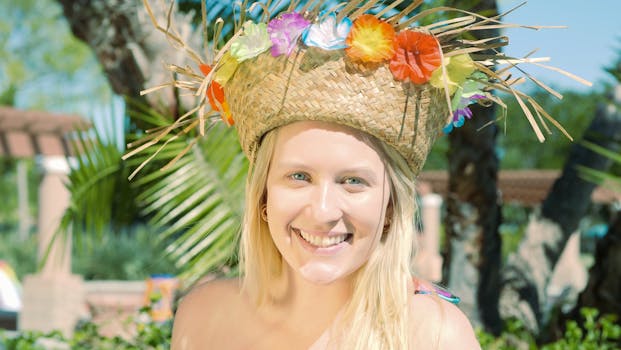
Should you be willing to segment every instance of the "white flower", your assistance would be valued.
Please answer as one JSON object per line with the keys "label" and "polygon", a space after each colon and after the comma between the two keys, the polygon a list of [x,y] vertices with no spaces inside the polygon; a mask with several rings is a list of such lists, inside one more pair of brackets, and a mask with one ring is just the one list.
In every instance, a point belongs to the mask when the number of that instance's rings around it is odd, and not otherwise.
{"label": "white flower", "polygon": [[330,13],[319,23],[312,24],[302,35],[302,40],[305,45],[317,47],[327,50],[335,50],[347,48],[345,41],[352,27],[352,21],[348,18],[344,18],[340,23],[336,23],[336,13]]}

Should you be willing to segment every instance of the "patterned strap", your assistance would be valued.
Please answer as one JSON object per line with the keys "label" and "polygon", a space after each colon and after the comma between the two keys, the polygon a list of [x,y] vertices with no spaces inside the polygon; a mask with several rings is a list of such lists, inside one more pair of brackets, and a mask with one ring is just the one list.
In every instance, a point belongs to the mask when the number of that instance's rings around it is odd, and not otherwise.
{"label": "patterned strap", "polygon": [[459,297],[451,293],[447,290],[435,284],[430,283],[426,283],[424,286],[422,283],[415,281],[416,288],[414,294],[427,294],[432,295],[434,294],[443,299],[454,304],[458,304],[460,301]]}

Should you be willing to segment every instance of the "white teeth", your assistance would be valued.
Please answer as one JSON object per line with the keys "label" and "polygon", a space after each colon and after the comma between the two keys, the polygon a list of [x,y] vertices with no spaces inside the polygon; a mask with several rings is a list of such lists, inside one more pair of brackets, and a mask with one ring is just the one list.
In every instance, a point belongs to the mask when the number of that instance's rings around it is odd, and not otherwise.
{"label": "white teeth", "polygon": [[344,234],[326,237],[324,236],[316,236],[301,230],[299,231],[302,237],[306,241],[311,244],[318,247],[327,247],[335,245],[341,243],[346,240],[348,235]]}

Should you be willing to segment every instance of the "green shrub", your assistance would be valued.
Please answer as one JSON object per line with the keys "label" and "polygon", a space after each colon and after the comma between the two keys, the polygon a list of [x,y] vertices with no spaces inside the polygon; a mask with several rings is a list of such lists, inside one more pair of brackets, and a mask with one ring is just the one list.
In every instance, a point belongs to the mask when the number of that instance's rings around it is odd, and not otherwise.
{"label": "green shrub", "polygon": [[582,328],[574,319],[567,322],[565,332],[563,338],[554,343],[543,346],[541,350],[613,350],[621,348],[621,326],[616,323],[618,316],[612,315],[606,315],[599,317],[598,309],[584,308],[580,310],[584,321]]}
{"label": "green shrub", "polygon": [[172,321],[161,323],[154,322],[149,318],[150,308],[146,307],[141,310],[139,316],[127,319],[127,325],[131,324],[135,330],[134,335],[130,340],[119,337],[106,337],[100,334],[98,326],[91,322],[85,322],[78,325],[72,337],[68,339],[58,332],[45,333],[33,331],[22,331],[14,335],[10,335],[0,330],[0,350],[44,350],[48,349],[101,350],[160,350],[169,349],[172,332]]}
{"label": "green shrub", "polygon": [[[72,338],[67,340],[59,332],[45,333],[29,331],[20,332],[13,336],[9,336],[0,329],[0,350],[36,350],[45,349],[41,344],[48,343],[55,343],[60,348],[81,350],[85,349],[118,350],[160,350],[169,348],[172,331],[172,321],[161,323],[151,322],[149,315],[151,308],[147,307],[142,309],[138,316],[128,320],[136,329],[135,335],[130,339],[125,339],[118,337],[105,337],[100,334],[98,326],[90,322],[86,322],[78,326]],[[611,350],[618,349],[621,341],[621,328],[615,316],[607,315],[600,317],[597,310],[585,308],[580,311],[584,319],[582,328],[573,320],[568,321],[564,337],[558,341],[538,347],[534,339],[519,322],[507,322],[506,329],[499,338],[484,332],[477,331],[477,336],[484,350],[515,350],[520,349],[539,350]]]}
{"label": "green shrub", "polygon": [[505,328],[501,336],[497,337],[479,330],[477,330],[477,336],[483,349],[490,350],[510,350],[525,349],[534,350],[538,349],[543,350],[612,350],[619,349],[621,344],[621,327],[617,322],[617,316],[613,315],[606,315],[600,316],[598,310],[590,308],[584,308],[580,310],[583,318],[582,328],[579,326],[579,322],[570,319],[566,324],[566,328],[563,338],[551,343],[538,346],[533,335],[529,333],[521,323],[517,321],[510,321],[506,323]]}
{"label": "green shrub", "polygon": [[111,232],[105,235],[101,239],[86,235],[82,238],[80,244],[74,244],[72,264],[72,271],[83,276],[87,280],[143,280],[153,274],[170,274],[175,275],[179,272],[172,260],[162,253],[164,248],[158,241],[157,232],[150,232],[147,227],[140,227],[130,231],[115,233]]}
{"label": "green shrub", "polygon": [[[143,280],[153,274],[170,274],[175,275],[179,272],[172,260],[162,253],[164,248],[159,242],[157,232],[150,232],[148,228],[143,226],[117,233],[109,232],[100,239],[90,235],[81,238],[80,242],[73,245],[72,262],[72,272],[81,275],[87,280]],[[0,232],[0,260],[4,260],[14,269],[18,279],[22,282],[25,275],[35,273],[37,269],[37,255],[38,244],[36,235],[31,235],[22,241],[15,232]]]}
{"label": "green shrub", "polygon": [[25,275],[33,273],[36,271],[37,248],[37,240],[36,235],[30,235],[24,240],[19,239],[17,233],[9,232],[2,232],[0,235],[0,260],[5,260],[14,270],[19,280],[22,280]]}

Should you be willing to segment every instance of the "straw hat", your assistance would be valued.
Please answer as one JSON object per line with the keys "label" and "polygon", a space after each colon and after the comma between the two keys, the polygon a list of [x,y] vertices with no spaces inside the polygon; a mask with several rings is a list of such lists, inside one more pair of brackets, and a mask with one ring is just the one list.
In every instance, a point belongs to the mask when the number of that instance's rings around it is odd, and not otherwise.
{"label": "straw hat", "polygon": [[301,69],[310,54],[305,51],[298,55],[274,59],[269,53],[262,54],[250,64],[243,65],[227,85],[227,100],[234,119],[242,148],[252,160],[262,137],[267,131],[296,121],[315,120],[332,122],[352,127],[374,136],[395,148],[408,162],[415,173],[421,168],[433,142],[446,124],[449,113],[442,90],[426,84],[408,86],[395,80],[387,66],[382,66],[370,72],[348,71],[346,57],[324,62],[318,67],[308,70]]}
{"label": "straw hat", "polygon": [[[473,103],[496,103],[504,107],[503,101],[490,93],[492,89],[507,92],[516,98],[540,141],[544,139],[540,126],[547,128],[543,120],[548,120],[569,136],[530,96],[513,88],[529,78],[540,86],[544,84],[528,75],[518,76],[510,70],[519,64],[538,62],[546,59],[505,57],[498,48],[509,44],[505,35],[475,40],[465,34],[474,29],[513,27],[517,25],[501,23],[500,16],[489,18],[465,11],[443,7],[416,12],[423,1],[415,1],[403,10],[389,16],[384,15],[390,8],[371,14],[371,10],[381,5],[381,1],[352,0],[330,9],[321,8],[326,1],[310,1],[304,7],[294,0],[289,8],[279,13],[270,13],[266,6],[254,4],[250,9],[241,8],[240,18],[244,19],[250,11],[262,8],[262,22],[247,21],[236,23],[235,35],[223,45],[213,44],[212,61],[207,63],[168,28],[160,27],[153,15],[151,21],[196,62],[196,67],[170,65],[169,69],[178,76],[173,82],[148,90],[144,94],[169,84],[190,91],[197,97],[196,107],[180,118],[169,128],[160,131],[162,136],[179,127],[187,133],[189,120],[203,132],[209,123],[219,120],[236,127],[242,148],[252,161],[264,133],[294,121],[315,120],[332,122],[352,127],[372,135],[393,147],[403,156],[415,174],[419,172],[436,137],[462,125],[473,115],[467,106]],[[462,16],[422,26],[416,24],[424,17],[441,11],[452,11]],[[216,22],[215,33],[219,33],[223,26]],[[550,93],[558,94],[545,85]]]}

